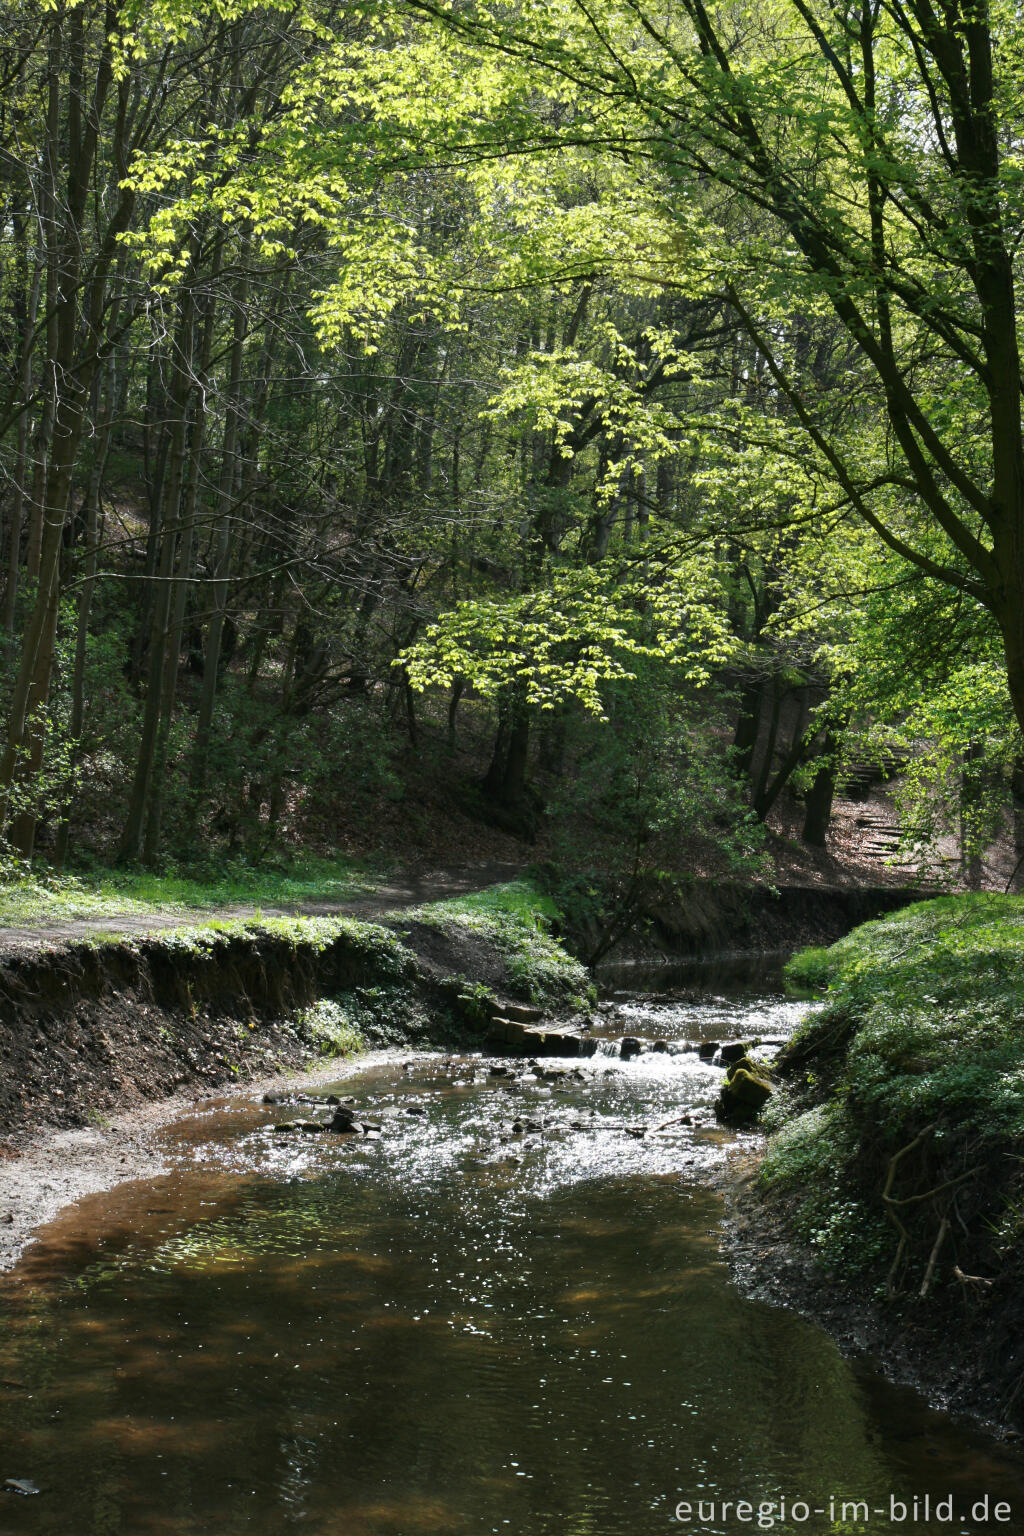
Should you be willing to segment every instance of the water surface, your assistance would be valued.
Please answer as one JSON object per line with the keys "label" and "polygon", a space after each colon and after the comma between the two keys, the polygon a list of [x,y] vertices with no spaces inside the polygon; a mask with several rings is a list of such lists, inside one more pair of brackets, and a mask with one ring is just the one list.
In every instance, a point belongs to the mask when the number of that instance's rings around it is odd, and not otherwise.
{"label": "water surface", "polygon": [[[729,995],[704,988],[619,1000],[597,1032],[664,1040],[670,1048],[624,1064],[605,1054],[579,1064],[548,1061],[517,1079],[489,1075],[489,1060],[424,1055],[371,1057],[337,1086],[384,1125],[379,1140],[279,1136],[271,1128],[282,1118],[319,1113],[231,1101],[175,1128],[173,1173],[92,1201],[54,1225],[0,1291],[0,1477],[33,1478],[41,1495],[0,1498],[0,1531],[38,1536],[277,1536],[293,1530],[325,1536],[410,1536],[513,1531],[529,1536],[639,1536],[688,1528],[713,1533],[759,1528],[719,1509],[720,1500],[806,1501],[812,1510],[847,1497],[888,1512],[890,1498],[954,1495],[958,1519],[945,1524],[764,1516],[776,1531],[985,1530],[962,1515],[979,1496],[1007,1500],[1024,1529],[1024,1477],[1011,1457],[840,1355],[824,1333],[792,1314],[743,1299],[730,1282],[719,1242],[720,1205],[707,1176],[745,1141],[717,1128],[709,1110],[721,1076],[687,1047],[704,1037],[784,1036],[803,1010],[746,979]],[[672,1519],[680,1500],[695,1506],[685,1527]]]}

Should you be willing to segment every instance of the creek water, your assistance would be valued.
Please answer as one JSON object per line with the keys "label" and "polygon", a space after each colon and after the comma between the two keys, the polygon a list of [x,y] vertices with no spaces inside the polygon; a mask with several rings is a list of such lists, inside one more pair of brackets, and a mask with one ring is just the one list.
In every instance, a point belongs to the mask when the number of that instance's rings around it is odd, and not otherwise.
{"label": "creek water", "polygon": [[[620,996],[602,1017],[603,1053],[582,1062],[507,1063],[518,1076],[490,1076],[490,1059],[382,1053],[363,1059],[334,1086],[384,1127],[378,1139],[276,1133],[276,1121],[319,1112],[226,1099],[171,1131],[171,1173],[88,1202],[53,1225],[0,1287],[0,1477],[31,1479],[39,1495],[0,1495],[0,1531],[36,1536],[282,1536],[439,1536],[512,1532],[530,1536],[640,1536],[674,1533],[1024,1530],[1024,1468],[1008,1452],[841,1355],[822,1331],[792,1313],[745,1299],[729,1279],[710,1174],[751,1140],[716,1127],[710,1108],[722,1075],[689,1048],[702,1038],[785,1037],[804,1011],[778,994],[771,974],[706,972],[667,994]],[[624,1033],[668,1045],[624,1063],[607,1053]],[[924,1498],[953,1501],[952,1519],[923,1521]],[[1009,1504],[1011,1521],[974,1519],[974,1504]]]}

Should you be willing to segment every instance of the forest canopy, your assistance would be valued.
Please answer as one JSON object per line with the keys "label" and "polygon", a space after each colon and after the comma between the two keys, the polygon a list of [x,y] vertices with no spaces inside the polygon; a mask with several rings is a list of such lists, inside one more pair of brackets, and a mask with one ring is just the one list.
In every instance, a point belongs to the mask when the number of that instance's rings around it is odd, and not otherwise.
{"label": "forest canopy", "polygon": [[825,848],[836,785],[901,767],[903,836],[923,848],[955,827],[965,872],[1024,800],[1024,483],[1018,301],[1022,208],[1022,44],[1010,7],[896,0],[643,4],[636,0],[447,0],[197,6],[59,3],[1,6],[0,436],[2,543],[3,860],[11,872],[32,858],[187,864],[200,856],[260,858],[293,846],[366,848],[403,801],[542,845],[566,868],[596,864],[630,881],[657,869],[755,870],[783,804],[808,847]]}

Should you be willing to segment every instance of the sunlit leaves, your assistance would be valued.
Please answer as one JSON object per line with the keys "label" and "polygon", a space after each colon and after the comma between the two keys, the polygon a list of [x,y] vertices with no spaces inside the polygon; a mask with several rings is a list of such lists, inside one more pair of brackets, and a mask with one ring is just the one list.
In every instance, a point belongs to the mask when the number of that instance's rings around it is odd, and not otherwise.
{"label": "sunlit leaves", "polygon": [[521,688],[528,704],[547,710],[572,697],[594,714],[603,714],[605,685],[632,677],[631,662],[640,657],[657,657],[677,667],[680,678],[697,685],[708,680],[712,668],[722,665],[733,649],[714,568],[705,555],[681,556],[669,549],[632,568],[613,570],[609,565],[556,573],[545,587],[503,600],[465,602],[439,619],[401,659],[415,688],[449,685],[457,678],[468,679],[481,694],[494,697]]}

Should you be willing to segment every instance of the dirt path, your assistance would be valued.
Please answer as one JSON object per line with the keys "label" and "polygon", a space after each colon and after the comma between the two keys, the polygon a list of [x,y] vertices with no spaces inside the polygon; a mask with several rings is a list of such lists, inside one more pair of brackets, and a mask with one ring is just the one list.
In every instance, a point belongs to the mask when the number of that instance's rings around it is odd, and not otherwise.
{"label": "dirt path", "polygon": [[320,916],[349,915],[368,919],[395,909],[448,899],[520,878],[525,872],[521,865],[492,863],[444,868],[420,874],[409,874],[379,885],[367,893],[339,903],[304,902],[279,905],[236,904],[219,908],[181,910],[133,915],[104,915],[19,926],[0,926],[0,958],[28,949],[48,948],[101,934],[137,936],[221,920],[240,920],[292,916]]}

